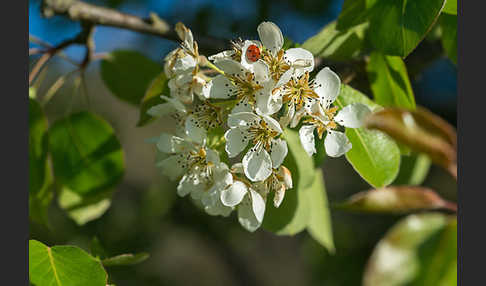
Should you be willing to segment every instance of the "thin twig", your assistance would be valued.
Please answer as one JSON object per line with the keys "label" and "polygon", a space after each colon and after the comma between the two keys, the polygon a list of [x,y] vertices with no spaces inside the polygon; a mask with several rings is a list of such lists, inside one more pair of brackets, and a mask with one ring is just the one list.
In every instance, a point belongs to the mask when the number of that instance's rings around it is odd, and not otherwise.
{"label": "thin twig", "polygon": [[[42,9],[44,17],[50,17],[56,15],[63,15],[74,21],[77,21],[94,25],[98,25],[115,27],[153,35],[174,41],[179,41],[177,34],[173,28],[164,20],[160,18],[155,14],[151,13],[149,19],[145,19],[129,14],[120,12],[116,10],[86,3],[82,1],[72,0],[43,0],[42,5]],[[197,37],[195,38],[199,45],[208,51],[218,51],[227,48],[229,43],[225,40],[218,38],[205,36],[207,37]]]}

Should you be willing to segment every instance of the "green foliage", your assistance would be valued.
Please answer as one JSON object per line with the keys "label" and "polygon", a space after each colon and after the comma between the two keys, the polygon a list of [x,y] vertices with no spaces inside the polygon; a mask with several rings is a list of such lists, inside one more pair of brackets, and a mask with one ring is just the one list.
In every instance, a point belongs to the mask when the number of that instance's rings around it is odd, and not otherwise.
{"label": "green foliage", "polygon": [[445,5],[442,11],[444,13],[455,15],[457,15],[457,0],[446,0],[446,1]]}
{"label": "green foliage", "polygon": [[430,159],[427,155],[423,154],[414,154],[410,156],[402,156],[401,159],[400,171],[393,183],[395,185],[418,185],[422,184],[426,177],[429,171],[431,163]]}
{"label": "green foliage", "polygon": [[49,286],[53,285],[60,286],[83,286],[87,285],[98,286],[105,286],[107,283],[107,275],[99,260],[91,256],[83,250],[74,246],[57,246],[49,247],[36,240],[29,240],[29,277],[31,283],[37,286]]}
{"label": "green foliage", "polygon": [[302,48],[309,50],[313,55],[327,58],[335,60],[348,60],[358,55],[362,48],[364,41],[365,33],[368,27],[367,23],[357,25],[347,30],[340,30],[336,28],[336,20],[327,25],[316,35],[308,39],[302,44]]}
{"label": "green foliage", "polygon": [[160,104],[164,102],[160,95],[170,96],[170,91],[168,85],[168,80],[163,72],[153,79],[145,93],[144,97],[143,97],[141,102],[139,120],[136,126],[140,127],[147,124],[153,120],[153,117],[147,114],[147,110],[151,108],[152,106]]}
{"label": "green foliage", "polygon": [[122,178],[124,171],[124,156],[119,142],[115,135],[111,126],[101,118],[93,114],[86,112],[80,112],[59,120],[53,124],[50,129],[49,146],[52,158],[56,179],[75,193],[82,195],[93,194],[104,191],[116,185]]}
{"label": "green foliage", "polygon": [[102,261],[103,265],[107,267],[112,266],[117,266],[132,265],[140,263],[144,261],[149,258],[150,254],[144,252],[143,253],[131,254],[123,254],[108,258],[103,259]]}
{"label": "green foliage", "polygon": [[455,210],[456,206],[444,200],[432,190],[424,187],[404,186],[392,186],[388,187],[357,193],[343,203],[337,205],[340,208],[346,210],[373,213],[408,213],[423,210],[429,210],[442,209]]}
{"label": "green foliage", "polygon": [[68,216],[72,218],[78,225],[83,225],[90,221],[98,218],[107,211],[111,204],[111,198],[113,193],[113,189],[110,189],[92,194],[81,195],[73,191],[66,187],[64,187],[61,191],[58,197],[59,206],[67,212]]}
{"label": "green foliage", "polygon": [[342,12],[338,19],[338,28],[343,29],[349,29],[363,23],[369,23],[368,36],[371,43],[375,48],[385,54],[390,55],[405,57],[412,52],[429,31],[439,16],[445,0],[430,0],[428,1],[416,0],[348,0],[344,2]]}
{"label": "green foliage", "polygon": [[[384,133],[374,130],[370,130],[363,128],[346,128],[346,134],[352,144],[351,150],[346,153],[346,157],[356,171],[371,185],[375,187],[382,187],[392,183],[398,174],[400,162],[400,150],[395,142]],[[368,105],[373,111],[381,107],[358,91],[346,85],[342,85],[340,96],[336,100],[337,107],[341,108],[352,103],[359,102]]]}
{"label": "green foliage", "polygon": [[52,181],[52,175],[49,167],[47,158],[48,148],[48,123],[41,107],[36,100],[29,98],[29,184],[29,215],[32,220],[38,223],[47,225],[47,210],[52,198],[52,193],[50,188]]}
{"label": "green foliage", "polygon": [[307,154],[301,145],[298,133],[289,129],[285,129],[284,134],[289,149],[288,154],[283,163],[290,171],[292,175],[293,184],[293,188],[286,191],[285,197],[278,209],[274,207],[272,198],[267,199],[267,205],[263,225],[264,228],[277,234],[284,235],[293,235],[303,230],[306,226],[309,216],[310,211],[308,197],[309,187],[313,184],[315,173],[312,158]]}
{"label": "green foliage", "polygon": [[367,70],[368,78],[370,82],[374,97],[376,103],[385,106],[390,106],[401,107],[412,110],[415,109],[415,101],[413,91],[408,76],[405,64],[400,57],[384,55],[378,52],[373,52],[370,56],[370,60],[367,66]]}
{"label": "green foliage", "polygon": [[309,189],[308,197],[310,210],[310,214],[307,225],[307,230],[311,236],[329,251],[329,252],[334,253],[335,249],[333,239],[331,219],[328,204],[325,186],[322,171],[317,168],[313,184]]}
{"label": "green foliage", "polygon": [[139,52],[126,50],[117,50],[110,53],[107,58],[103,59],[101,63],[101,76],[105,84],[112,93],[117,97],[125,101],[135,105],[140,104],[140,102],[151,82],[162,70],[162,66],[148,58]]}
{"label": "green foliage", "polygon": [[427,213],[429,214],[411,215],[398,222],[377,245],[371,257],[364,275],[363,286],[379,286],[384,285],[388,286],[403,285],[457,285],[457,219],[438,213]]}
{"label": "green foliage", "polygon": [[457,15],[442,14],[439,21],[442,29],[442,44],[445,51],[447,55],[452,62],[457,65]]}

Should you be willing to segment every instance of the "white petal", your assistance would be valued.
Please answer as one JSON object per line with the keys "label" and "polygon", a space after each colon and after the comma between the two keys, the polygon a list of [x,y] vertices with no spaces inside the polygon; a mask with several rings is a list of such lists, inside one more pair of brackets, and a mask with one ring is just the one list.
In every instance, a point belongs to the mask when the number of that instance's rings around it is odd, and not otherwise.
{"label": "white petal", "polygon": [[327,107],[333,102],[334,102],[338,95],[339,95],[341,82],[337,74],[336,74],[331,70],[327,67],[321,70],[316,76],[314,85],[315,85],[314,91],[318,94],[322,101],[322,104]]}
{"label": "white petal", "polygon": [[314,65],[314,56],[309,51],[302,48],[292,48],[285,51],[285,60],[294,68],[298,71],[296,75],[297,77],[305,72],[312,72]]}
{"label": "white petal", "polygon": [[248,102],[248,99],[245,97],[244,99],[237,103],[233,109],[232,108],[231,114],[233,114],[241,112],[248,112],[253,113],[252,107],[251,106]]}
{"label": "white petal", "polygon": [[255,182],[264,180],[270,176],[272,172],[272,161],[270,156],[266,150],[262,148],[262,149],[258,150],[250,149],[245,155],[242,161],[244,169],[245,174],[251,181]]}
{"label": "white petal", "polygon": [[162,174],[168,176],[170,180],[174,180],[183,175],[186,170],[187,169],[182,167],[182,166],[179,162],[179,156],[177,155],[173,155],[158,163],[157,166],[161,168]]}
{"label": "white petal", "polygon": [[231,207],[224,206],[221,201],[220,198],[220,193],[217,191],[211,190],[209,191],[204,193],[201,198],[201,201],[204,206],[205,211],[210,215],[214,215],[213,216],[217,215],[228,216],[232,209]]}
{"label": "white petal", "polygon": [[271,22],[262,22],[257,29],[260,39],[264,46],[268,49],[275,55],[283,46],[284,40],[281,30],[279,29],[277,25]]}
{"label": "white petal", "polygon": [[288,108],[286,113],[285,115],[281,117],[279,122],[282,127],[287,127],[287,126],[292,120],[295,114],[295,107],[292,103]]}
{"label": "white petal", "polygon": [[245,149],[248,144],[248,140],[246,138],[245,140],[246,133],[245,135],[244,131],[239,128],[232,128],[228,130],[225,133],[226,144],[225,149],[228,154],[229,157],[232,158],[236,156]]}
{"label": "white petal", "polygon": [[297,112],[296,111],[290,123],[290,128],[295,128],[299,123],[302,117],[306,115],[306,110],[304,107],[303,109],[299,109]]}
{"label": "white petal", "polygon": [[199,126],[197,126],[197,122],[193,115],[189,115],[186,119],[185,124],[185,130],[186,134],[189,138],[195,142],[202,143],[206,138],[207,133],[205,129]]}
{"label": "white petal", "polygon": [[257,192],[250,188],[250,192],[252,204],[252,209],[254,213],[256,218],[260,223],[263,221],[265,210],[265,202],[262,196]]}
{"label": "white petal", "polygon": [[347,137],[343,132],[333,131],[329,132],[329,130],[324,141],[324,146],[327,154],[332,157],[338,157],[344,154],[349,151],[352,147],[352,145],[349,141]]}
{"label": "white petal", "polygon": [[277,83],[276,82],[275,88],[278,88],[286,84],[291,79],[294,74],[295,70],[292,68],[290,68],[290,69],[284,72],[281,76]]}
{"label": "white petal", "polygon": [[225,74],[232,75],[237,75],[242,73],[242,69],[244,71],[248,70],[239,63],[233,60],[229,59],[221,59],[223,60],[219,60],[214,63],[217,67],[224,71]]}
{"label": "white petal", "polygon": [[248,190],[247,186],[242,182],[240,181],[234,181],[234,182],[230,187],[225,190],[224,189],[221,193],[221,199],[222,203],[226,206],[232,207],[238,205],[243,199],[246,194],[247,194]]}
{"label": "white petal", "polygon": [[287,155],[288,151],[287,142],[281,139],[277,139],[272,141],[271,154],[272,163],[272,167],[276,169],[277,168],[281,165]]}
{"label": "white petal", "polygon": [[212,98],[227,99],[233,96],[233,92],[235,88],[235,87],[228,78],[222,75],[218,75],[211,81],[212,85],[210,86],[209,97]]}
{"label": "white petal", "polygon": [[299,133],[301,143],[304,149],[307,153],[310,157],[311,156],[315,153],[316,153],[315,145],[314,132],[315,126],[311,125],[305,125],[300,128]]}
{"label": "white petal", "polygon": [[224,59],[231,59],[231,57],[235,52],[232,50],[227,50],[208,57],[209,60],[214,61]]}
{"label": "white petal", "polygon": [[179,183],[177,187],[177,194],[182,197],[183,197],[190,193],[195,192],[200,192],[204,190],[205,186],[205,184],[199,180],[199,179],[196,175],[192,174],[185,174]]}
{"label": "white petal", "polygon": [[207,148],[205,149],[206,153],[206,162],[208,163],[210,162],[216,165],[220,164],[219,153],[216,151],[212,149]]}
{"label": "white petal", "polygon": [[267,64],[263,61],[261,60],[259,60],[252,65],[252,69],[254,73],[255,78],[254,80],[259,83],[267,82],[270,78],[269,68]]}
{"label": "white petal", "polygon": [[213,170],[213,175],[214,185],[221,190],[225,188],[233,183],[233,177],[229,170],[228,166],[224,163],[220,163],[216,164],[215,168]]}
{"label": "white petal", "polygon": [[283,132],[280,125],[278,121],[277,121],[271,117],[267,115],[263,115],[261,116],[265,122],[268,126],[270,128],[279,133],[279,134]]}
{"label": "white petal", "polygon": [[286,188],[285,190],[285,188],[282,184],[282,186],[276,189],[274,194],[274,198],[273,202],[275,207],[278,208],[281,204],[285,195]]}
{"label": "white petal", "polygon": [[261,223],[257,219],[254,213],[249,196],[246,196],[244,200],[242,202],[238,207],[238,220],[241,225],[247,230],[251,232],[253,232],[260,227]]}
{"label": "white petal", "polygon": [[273,94],[273,81],[269,81],[263,84],[263,89],[258,90],[256,94],[256,106],[255,111],[256,109],[257,114],[264,115],[271,115],[277,112],[281,109],[282,105],[282,97],[278,91]]}
{"label": "white petal", "polygon": [[338,112],[334,119],[339,124],[346,127],[353,128],[357,128],[362,127],[364,118],[371,113],[371,111],[368,106],[360,103],[354,103],[346,106]]}
{"label": "white petal", "polygon": [[202,91],[200,97],[201,100],[203,101],[210,98],[210,94],[212,87],[213,84],[212,81],[209,81],[203,86]]}
{"label": "white petal", "polygon": [[293,186],[292,178],[290,170],[289,170],[284,166],[280,166],[278,173],[282,178],[283,176],[285,186],[286,188],[291,189]]}
{"label": "white petal", "polygon": [[186,113],[186,109],[183,103],[181,103],[178,99],[174,98],[171,98],[163,95],[159,97],[172,105],[176,110],[182,113]]}
{"label": "white petal", "polygon": [[196,65],[196,61],[195,60],[192,56],[188,55],[186,57],[180,58],[176,60],[173,68],[172,71],[173,72],[177,74],[181,73],[186,72],[193,69]]}
{"label": "white petal", "polygon": [[170,134],[164,133],[163,132],[160,136],[156,145],[158,149],[162,152],[167,153],[176,153],[184,151],[189,151],[192,146],[192,144],[181,138]]}
{"label": "white petal", "polygon": [[159,117],[170,114],[171,113],[175,111],[175,110],[174,106],[170,103],[164,103],[162,104],[154,105],[147,110],[147,114],[154,117]]}
{"label": "white petal", "polygon": [[228,115],[228,119],[227,123],[229,127],[241,127],[248,126],[253,123],[259,122],[260,121],[260,117],[254,113],[252,112],[240,112],[236,113],[233,113]]}

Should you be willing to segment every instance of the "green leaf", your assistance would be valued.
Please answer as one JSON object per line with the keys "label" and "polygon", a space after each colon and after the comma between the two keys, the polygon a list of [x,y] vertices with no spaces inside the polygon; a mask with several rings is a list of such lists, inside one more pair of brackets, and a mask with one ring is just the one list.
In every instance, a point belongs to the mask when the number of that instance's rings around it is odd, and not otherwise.
{"label": "green leaf", "polygon": [[108,258],[102,260],[103,265],[107,267],[112,266],[134,265],[142,262],[149,258],[150,254],[144,252],[143,253],[131,254],[123,254]]}
{"label": "green leaf", "polygon": [[110,53],[101,63],[101,76],[105,84],[112,93],[117,97],[125,101],[135,105],[141,104],[140,102],[151,82],[162,70],[162,66],[159,64],[151,60],[139,52],[126,50],[117,50]]}
{"label": "green leaf", "polygon": [[[392,183],[398,174],[400,162],[400,150],[395,142],[385,134],[376,130],[370,130],[363,128],[346,128],[345,132],[352,145],[351,150],[346,153],[346,158],[361,177],[374,187],[382,187]],[[381,108],[360,92],[346,85],[343,85],[339,96],[335,102],[340,109],[352,103],[359,102],[368,105],[373,111]]]}
{"label": "green leaf", "polygon": [[47,211],[53,195],[50,187],[52,182],[52,175],[47,161],[48,143],[48,123],[40,104],[35,100],[29,97],[29,184],[29,217],[35,222],[42,224],[47,225]]}
{"label": "green leaf", "polygon": [[280,235],[293,235],[303,230],[306,226],[309,218],[310,212],[308,197],[309,189],[314,180],[315,173],[312,159],[305,151],[301,145],[298,133],[289,129],[285,129],[284,136],[287,143],[289,152],[283,163],[290,171],[292,175],[293,184],[293,188],[286,191],[285,197],[278,209],[273,206],[273,198],[268,198],[265,215],[263,223],[263,227],[268,230]]}
{"label": "green leaf", "polygon": [[457,16],[453,15],[443,14],[440,18],[440,23],[442,30],[442,44],[445,51],[447,55],[452,62],[457,65]]}
{"label": "green leaf", "polygon": [[367,69],[368,78],[370,82],[374,97],[376,103],[385,106],[403,107],[404,108],[414,110],[416,106],[413,91],[408,76],[405,64],[400,57],[384,55],[378,52],[373,52],[367,65]]}
{"label": "green leaf", "polygon": [[143,97],[141,102],[139,120],[136,126],[140,127],[145,125],[155,119],[146,112],[153,106],[160,104],[165,101],[159,96],[162,95],[170,96],[170,91],[168,85],[168,80],[163,72],[153,79],[145,93],[144,97]]}
{"label": "green leaf", "polygon": [[87,285],[98,286],[105,286],[107,283],[107,275],[99,260],[91,256],[83,250],[74,246],[57,246],[49,247],[38,241],[34,240],[29,240],[29,274],[30,282],[37,286],[83,286]]}
{"label": "green leaf", "polygon": [[363,286],[377,286],[414,285],[418,286],[437,285],[457,285],[457,222],[456,218],[437,213],[427,213],[429,214],[410,215],[397,223],[376,246],[365,270],[363,282]]}
{"label": "green leaf", "polygon": [[426,177],[429,171],[431,163],[430,159],[427,155],[423,154],[415,154],[410,156],[402,156],[399,174],[393,183],[395,185],[418,185],[422,184]]}
{"label": "green leaf", "polygon": [[369,12],[370,25],[369,34],[371,43],[379,50],[385,54],[405,57],[416,48],[429,31],[439,16],[445,0],[366,0],[368,14]]}
{"label": "green leaf", "polygon": [[341,12],[338,17],[337,24],[337,29],[342,30],[346,30],[363,23],[368,22],[368,16],[369,12],[366,8],[366,0],[345,0],[342,7]]}
{"label": "green leaf", "polygon": [[446,1],[445,5],[442,11],[444,13],[455,15],[457,15],[457,0],[446,0]]}
{"label": "green leaf", "polygon": [[436,193],[432,190],[424,187],[408,186],[393,186],[366,191],[355,194],[344,202],[336,206],[342,209],[353,211],[373,213],[408,213],[421,210],[427,210],[446,209],[452,211],[457,211],[457,206],[443,199]]}
{"label": "green leaf", "polygon": [[358,54],[362,47],[365,33],[368,26],[367,23],[358,25],[348,30],[337,30],[335,20],[323,28],[319,33],[305,41],[302,45],[302,48],[309,50],[313,55],[336,60],[347,60],[354,57]]}
{"label": "green leaf", "polygon": [[56,178],[73,192],[83,195],[102,192],[115,186],[122,178],[124,171],[124,156],[119,142],[115,135],[111,126],[103,119],[93,114],[86,112],[80,112],[61,119],[54,123],[50,129],[49,148],[52,155],[53,166]]}
{"label": "green leaf", "polygon": [[91,194],[79,194],[66,187],[64,187],[61,191],[58,197],[58,202],[60,207],[67,212],[68,216],[74,220],[79,225],[83,225],[90,221],[97,219],[107,211],[111,204],[111,198],[114,191],[110,189],[106,191],[98,192]]}
{"label": "green leaf", "polygon": [[309,198],[310,215],[308,220],[307,229],[310,235],[330,252],[334,253],[335,249],[333,240],[331,220],[325,186],[322,171],[317,168],[313,184],[312,184],[308,192]]}

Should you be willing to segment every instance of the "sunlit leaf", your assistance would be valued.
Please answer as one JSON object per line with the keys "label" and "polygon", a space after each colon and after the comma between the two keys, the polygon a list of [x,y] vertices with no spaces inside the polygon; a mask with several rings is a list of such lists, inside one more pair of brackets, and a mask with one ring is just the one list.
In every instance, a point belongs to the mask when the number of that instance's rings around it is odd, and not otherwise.
{"label": "sunlit leaf", "polygon": [[457,15],[457,0],[446,0],[446,1],[445,5],[442,11],[444,13],[455,15]]}
{"label": "sunlit leaf", "polygon": [[105,58],[101,61],[101,76],[105,84],[112,93],[117,97],[127,102],[137,105],[139,104],[151,82],[162,70],[162,66],[159,64],[151,60],[139,52],[127,50],[118,50],[112,52]]}
{"label": "sunlit leaf", "polygon": [[38,241],[34,240],[29,240],[29,277],[31,283],[37,286],[83,286],[87,285],[98,286],[106,286],[107,282],[107,275],[99,260],[91,256],[83,250],[74,246],[57,246],[49,247]]}
{"label": "sunlit leaf", "polygon": [[405,64],[400,57],[384,55],[378,52],[372,52],[367,67],[367,72],[375,102],[383,106],[400,107],[413,110],[415,107],[415,101],[413,91],[408,76]]}
{"label": "sunlit leaf", "polygon": [[110,190],[99,192],[92,194],[79,194],[70,190],[66,187],[64,187],[58,197],[59,206],[67,212],[68,216],[72,218],[78,225],[83,225],[88,222],[98,218],[107,211],[111,204],[111,198],[114,190]]}
{"label": "sunlit leaf", "polygon": [[418,185],[422,184],[426,177],[428,173],[430,168],[431,162],[428,156],[423,154],[414,154],[410,156],[402,156],[401,161],[399,174],[393,183],[395,185]]}
{"label": "sunlit leaf", "polygon": [[141,253],[133,254],[129,253],[131,254],[123,254],[108,258],[103,259],[102,262],[104,266],[117,266],[132,265],[140,263],[144,261],[149,258],[150,255],[147,253]]}
{"label": "sunlit leaf", "polygon": [[415,285],[419,286],[436,285],[457,285],[457,222],[456,218],[436,213],[427,213],[429,214],[411,215],[400,221],[394,226],[376,246],[365,270],[363,281],[363,286],[382,286]]}
{"label": "sunlit leaf", "polygon": [[336,60],[347,60],[357,55],[362,48],[365,32],[368,26],[367,23],[356,26],[348,30],[336,30],[336,22],[334,21],[325,26],[318,34],[308,39],[302,44],[302,48],[309,50],[313,55]]}
{"label": "sunlit leaf", "polygon": [[93,114],[86,112],[80,112],[61,119],[54,123],[50,129],[49,144],[56,179],[71,190],[71,191],[82,195],[102,192],[116,185],[122,178],[124,171],[124,156],[119,142],[115,135],[111,126],[103,119]]}
{"label": "sunlit leaf", "polygon": [[301,145],[298,133],[289,129],[285,129],[284,134],[289,149],[288,154],[283,164],[292,172],[293,188],[286,191],[285,197],[278,209],[273,206],[273,198],[267,199],[267,203],[263,225],[264,229],[283,235],[295,234],[303,230],[306,226],[309,218],[310,212],[308,197],[309,189],[314,180],[315,173],[312,159],[305,151]]}
{"label": "sunlit leaf", "polygon": [[383,188],[361,192],[354,195],[344,202],[338,205],[341,209],[354,211],[378,213],[403,213],[412,212],[420,210],[425,210],[446,209],[452,211],[456,211],[456,205],[444,200],[439,195],[429,188],[413,186],[391,186]]}
{"label": "sunlit leaf", "polygon": [[160,95],[170,96],[170,91],[168,85],[168,80],[164,73],[160,73],[150,84],[144,95],[141,102],[139,120],[137,124],[138,127],[144,126],[146,124],[152,121],[154,118],[148,114],[147,115],[147,110],[151,108],[152,106],[160,104],[164,102]]}
{"label": "sunlit leaf", "polygon": [[309,188],[308,194],[309,198],[310,218],[309,216],[307,228],[310,235],[330,252],[333,253],[335,249],[333,239],[331,219],[328,204],[325,186],[322,171],[317,168],[313,184]]}
{"label": "sunlit leaf", "polygon": [[[346,128],[346,134],[352,144],[351,150],[346,153],[346,157],[356,171],[371,185],[375,187],[382,187],[392,183],[398,174],[400,162],[400,150],[395,142],[384,133],[374,130],[368,130],[364,128]],[[341,88],[341,92],[335,103],[340,108],[352,103],[359,102],[368,105],[371,110],[377,110],[381,108],[360,92],[344,84]]]}
{"label": "sunlit leaf", "polygon": [[453,15],[443,14],[440,18],[440,25],[442,29],[442,44],[445,51],[447,55],[452,62],[457,65],[457,16]]}
{"label": "sunlit leaf", "polygon": [[337,24],[337,29],[342,30],[346,30],[351,28],[357,25],[359,25],[368,21],[368,16],[369,12],[366,8],[366,0],[345,0],[342,7],[341,12],[338,17]]}
{"label": "sunlit leaf", "polygon": [[396,140],[410,147],[411,149],[428,155],[432,161],[446,169],[455,177],[457,176],[456,132],[454,128],[444,120],[419,106],[416,111],[411,111],[395,108],[388,108],[377,112],[368,117],[365,122],[366,126],[383,131]]}
{"label": "sunlit leaf", "polygon": [[420,0],[366,0],[367,10],[369,14],[370,24],[369,34],[371,42],[377,49],[388,55],[393,55],[405,57],[412,52],[427,34],[439,16],[445,0],[430,0],[426,1]]}

